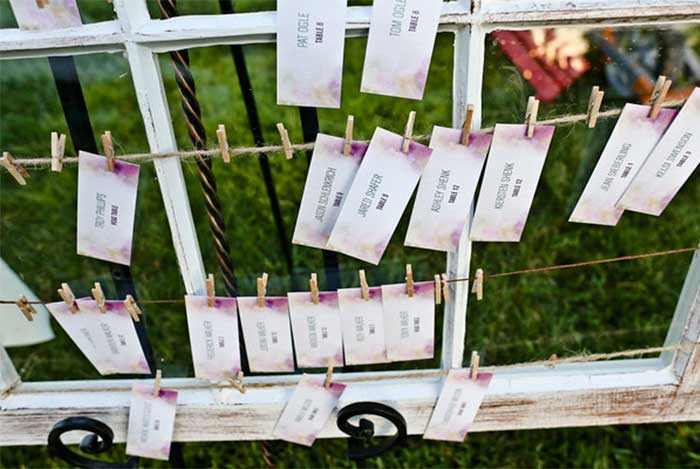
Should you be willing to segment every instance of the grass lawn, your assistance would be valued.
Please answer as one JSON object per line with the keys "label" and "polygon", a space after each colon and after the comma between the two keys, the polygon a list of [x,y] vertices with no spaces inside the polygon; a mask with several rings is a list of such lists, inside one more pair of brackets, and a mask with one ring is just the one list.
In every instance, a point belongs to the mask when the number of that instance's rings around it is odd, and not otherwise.
{"label": "grass lawn", "polygon": [[[513,363],[588,352],[606,352],[662,345],[690,260],[689,254],[554,273],[487,281],[484,302],[470,302],[466,350],[478,349],[485,365]],[[580,124],[558,127],[521,243],[474,243],[473,266],[493,272],[692,246],[700,239],[700,171],[694,175],[660,218],[627,212],[615,229],[566,222],[615,121],[601,121],[593,131]],[[464,444],[427,443],[413,436],[405,447],[370,462],[371,467],[536,466],[700,466],[700,424],[666,424],[472,434]],[[5,171],[0,171],[0,254],[43,300],[57,299],[56,288],[66,280],[78,296],[88,294],[92,282],[101,281],[109,298],[112,280],[104,263],[75,255],[76,166],[67,166],[61,174],[34,170],[26,188],[17,187]],[[214,164],[233,259],[242,295],[255,294],[254,279],[263,271],[270,273],[269,294],[285,294],[292,284],[278,240],[256,158],[245,155],[226,166],[218,160]],[[433,125],[451,125],[452,35],[439,34],[424,100],[417,102],[358,93],[366,39],[347,39],[342,110],[319,110],[321,132],[342,135],[347,114],[355,114],[355,138],[369,138],[376,126],[400,132],[410,109],[418,111],[415,134],[429,133]],[[46,59],[0,61],[0,147],[18,156],[48,155],[50,131],[68,132]],[[107,128],[113,133],[117,154],[147,151],[148,147],[126,59],[119,55],[97,54],[75,58],[96,138]],[[140,299],[180,298],[184,293],[155,172],[148,162],[141,169],[132,269]],[[213,145],[216,124],[225,123],[232,146],[253,144],[228,47],[192,49],[190,56],[205,126]],[[522,121],[530,86],[488,37],[484,87],[484,126]],[[57,325],[56,340],[42,345],[9,350],[25,381],[101,378]],[[357,286],[357,268],[366,268],[371,285],[402,281],[404,264],[411,261],[417,280],[445,270],[443,253],[402,247],[410,208],[377,269],[340,255],[343,286]],[[275,123],[284,122],[294,143],[303,141],[297,108],[275,105],[275,46],[254,45],[244,48],[267,143],[279,141]],[[150,338],[164,376],[193,376],[183,305],[150,305],[144,309],[149,318]],[[263,467],[260,443],[200,443],[184,445],[185,460],[189,466]],[[345,440],[322,440],[309,449],[272,441],[273,459],[279,467],[353,466],[347,459]],[[307,160],[300,154],[290,162],[277,153],[270,158],[287,232],[291,236],[306,174]],[[555,102],[541,104],[540,118],[584,111],[592,84],[608,90],[599,51],[590,50],[591,69]],[[182,163],[205,265],[222,285],[194,163]],[[50,459],[46,447],[0,448],[0,467],[65,467],[60,461]],[[161,56],[161,65],[179,147],[191,149],[168,55]],[[294,245],[293,251],[296,281],[303,286],[310,272],[317,271],[324,287],[321,251]],[[79,1],[84,22],[110,19],[113,15],[107,2]],[[180,1],[181,13],[217,13],[215,1]],[[240,2],[240,11],[274,8],[274,1]],[[0,25],[14,26],[7,1],[0,2]],[[621,107],[626,99],[607,93],[603,109]],[[435,367],[438,359],[392,366],[396,368]],[[700,49],[700,29],[685,31],[689,42]],[[123,458],[123,446],[117,445],[113,459]],[[143,460],[142,465],[157,467],[159,462]],[[76,154],[69,137],[67,154]]]}

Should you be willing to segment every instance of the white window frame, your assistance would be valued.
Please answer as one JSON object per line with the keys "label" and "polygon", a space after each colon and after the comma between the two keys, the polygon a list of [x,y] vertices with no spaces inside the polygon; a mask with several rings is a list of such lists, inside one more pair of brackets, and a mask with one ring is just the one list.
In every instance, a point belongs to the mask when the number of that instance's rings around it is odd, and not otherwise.
{"label": "white window frame", "polygon": [[[484,431],[674,421],[700,420],[700,351],[693,346],[652,358],[513,369],[494,368],[496,375],[471,431]],[[151,152],[177,150],[157,55],[170,50],[224,44],[247,44],[275,42],[275,12],[182,16],[166,20],[150,19],[144,0],[113,0],[117,19],[64,30],[34,31],[3,29],[0,38],[0,60],[67,55],[126,52]],[[635,26],[700,23],[700,0],[474,0],[444,1],[440,30],[454,33],[453,124],[460,126],[467,103],[475,104],[474,129],[480,126],[484,60],[486,34],[496,29],[521,29],[568,24],[577,27]],[[44,445],[51,427],[62,418],[78,415],[100,419],[114,430],[116,442],[125,442],[131,380],[21,382],[5,350],[0,348],[0,445]],[[214,388],[195,378],[163,379],[163,386],[179,390],[178,411],[174,434],[175,441],[267,440],[300,375],[246,378],[249,391],[243,395],[230,388]],[[406,419],[409,434],[423,434],[438,394],[443,370],[463,365],[468,291],[467,282],[450,284],[452,301],[445,310],[441,370],[427,370],[336,374],[335,378],[350,385],[342,396],[340,407],[369,397],[396,407]],[[177,158],[154,160],[186,293],[205,294],[205,273],[180,163]],[[700,333],[700,254],[694,254],[665,344],[697,345]],[[463,235],[458,252],[447,256],[447,271],[451,277],[468,277],[472,243]],[[371,7],[349,7],[346,28],[347,37],[366,35],[369,24]],[[321,437],[344,437],[331,419]],[[64,442],[78,442],[81,436],[75,432],[64,436]],[[379,435],[392,429],[379,425]]]}

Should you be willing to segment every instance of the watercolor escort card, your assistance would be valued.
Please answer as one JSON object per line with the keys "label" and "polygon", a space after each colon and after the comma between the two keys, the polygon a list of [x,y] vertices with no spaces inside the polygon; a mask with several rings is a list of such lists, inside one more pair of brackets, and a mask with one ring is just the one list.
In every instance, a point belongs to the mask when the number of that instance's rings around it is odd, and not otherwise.
{"label": "watercolor escort card", "polygon": [[431,137],[430,146],[433,152],[420,181],[404,244],[408,246],[450,252],[455,252],[466,225],[477,186],[491,141],[491,136],[484,134],[470,134],[467,146],[461,145],[462,130],[435,126]]}
{"label": "watercolor escort card", "polygon": [[470,427],[473,422],[493,376],[491,373],[478,373],[476,380],[470,379],[470,369],[453,369],[449,371],[423,437],[425,439],[460,442],[464,441]]}
{"label": "watercolor escort card", "polygon": [[657,216],[661,214],[673,198],[689,178],[700,162],[700,87],[696,87],[661,140],[647,159],[634,180],[622,197],[618,204],[625,209]]}
{"label": "watercolor escort card", "polygon": [[325,248],[343,253],[376,265],[378,264],[407,205],[432,152],[428,147],[411,141],[408,154],[402,152],[403,137],[378,127],[374,134],[364,159],[356,176]]}
{"label": "watercolor escort card", "polygon": [[337,292],[319,292],[318,303],[314,305],[310,292],[290,292],[288,295],[290,316],[297,364],[299,368],[336,366],[343,366],[343,359],[342,336]]}
{"label": "watercolor escort card", "polygon": [[347,0],[277,0],[277,104],[315,107],[340,108]]}
{"label": "watercolor escort card", "polygon": [[132,246],[132,241],[139,173],[139,165],[114,160],[114,171],[109,171],[106,157],[79,151],[77,227],[77,254],[125,265],[130,265]]}
{"label": "watercolor escort card", "polygon": [[96,346],[95,367],[101,375],[115,374],[149,374],[150,370],[130,314],[122,301],[105,301],[106,312],[102,313],[94,300],[88,299],[77,299],[76,303],[80,311],[75,315],[82,315],[82,327],[77,331],[70,331],[68,335],[81,334]]}
{"label": "watercolor escort card", "polygon": [[381,286],[385,337],[388,361],[392,362],[396,361],[419,360],[432,358],[434,354],[434,319],[435,313],[434,282],[422,282],[414,284],[414,296],[408,296],[406,284],[385,285]]}
{"label": "watercolor escort card", "polygon": [[92,365],[98,370],[99,361],[98,350],[94,340],[97,335],[96,324],[92,319],[87,317],[84,311],[80,310],[76,313],[72,313],[69,307],[65,302],[62,301],[46,304],[46,308]]}
{"label": "watercolor escort card", "polygon": [[18,25],[23,29],[34,30],[45,30],[58,29],[81,26],[82,24],[78,8],[75,0],[9,0]]}
{"label": "watercolor escort card", "polygon": [[361,289],[339,289],[338,293],[345,358],[346,365],[387,363],[385,336],[383,320],[382,291],[380,287],[369,288],[369,300],[363,300]]}
{"label": "watercolor escort card", "polygon": [[325,388],[323,378],[306,375],[302,375],[300,380],[285,408],[273,431],[273,436],[287,441],[310,447],[321,432],[336,406],[341,395],[347,385],[330,382],[329,390]]}
{"label": "watercolor escort card", "polygon": [[625,211],[616,205],[620,198],[668,127],[676,114],[675,110],[661,109],[656,121],[648,118],[651,107],[633,104],[626,104],[608,141],[569,220],[573,222],[615,226]]}
{"label": "watercolor escort card", "polygon": [[237,373],[241,368],[237,306],[235,298],[214,297],[214,306],[208,307],[208,296],[193,296],[187,295],[185,299],[188,329],[195,373],[195,377],[216,382],[235,378]]}
{"label": "watercolor escort card", "polygon": [[443,2],[439,0],[374,0],[372,8],[372,12],[361,86],[363,92],[421,100],[423,96]]}
{"label": "watercolor escort card", "polygon": [[491,241],[518,242],[521,237],[534,197],[554,131],[555,126],[536,126],[533,138],[526,137],[526,125],[504,124],[496,124],[492,144],[471,228],[470,237],[472,241]]}
{"label": "watercolor escort card", "polygon": [[293,237],[293,243],[322,249],[326,247],[329,237],[337,219],[353,180],[359,168],[367,148],[366,144],[353,142],[347,157],[343,152],[345,139],[318,133],[315,144],[313,157],[308,172]]}
{"label": "watercolor escort card", "polygon": [[126,448],[126,454],[134,456],[163,460],[168,460],[169,456],[175,420],[178,392],[173,390],[160,389],[157,396],[154,396],[154,388],[148,385],[136,384],[132,387],[128,424]]}
{"label": "watercolor escort card", "polygon": [[264,297],[264,306],[258,306],[258,297],[238,297],[238,304],[245,346],[251,372],[294,372],[294,361],[288,309],[288,299],[284,297]]}

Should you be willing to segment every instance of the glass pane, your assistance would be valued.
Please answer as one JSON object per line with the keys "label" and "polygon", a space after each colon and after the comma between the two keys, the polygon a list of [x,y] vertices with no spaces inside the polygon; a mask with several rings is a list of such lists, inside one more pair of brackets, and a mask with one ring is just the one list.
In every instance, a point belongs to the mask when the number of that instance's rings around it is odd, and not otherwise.
{"label": "glass pane", "polygon": [[[546,359],[552,354],[563,356],[587,352],[609,352],[662,345],[692,254],[684,254],[580,269],[487,280],[484,302],[470,301],[467,346],[481,351],[486,364],[501,364]],[[664,73],[674,81],[671,99],[687,96],[700,81],[700,72],[697,68],[699,28],[676,27],[667,29],[633,28],[606,30],[557,29],[533,31],[498,31],[488,35],[484,85],[484,126],[523,122],[527,97],[536,93],[541,99],[539,120],[585,112],[592,86],[598,85],[606,92],[602,110],[620,108],[627,102],[644,103],[657,75]],[[521,243],[475,243],[472,266],[493,273],[693,246],[698,242],[700,223],[696,215],[700,176],[696,173],[659,218],[627,211],[615,228],[566,222],[611,132],[616,119],[601,119],[594,130],[581,123],[557,126]],[[556,52],[551,63],[544,58],[550,50]]]}

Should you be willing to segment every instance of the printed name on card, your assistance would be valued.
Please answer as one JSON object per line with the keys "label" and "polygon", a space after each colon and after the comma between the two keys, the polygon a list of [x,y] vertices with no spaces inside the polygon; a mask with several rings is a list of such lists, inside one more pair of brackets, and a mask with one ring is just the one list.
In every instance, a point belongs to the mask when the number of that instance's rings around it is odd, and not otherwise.
{"label": "printed name on card", "polygon": [[235,298],[214,297],[214,306],[208,307],[208,296],[188,296],[185,299],[189,335],[195,373],[195,377],[217,382],[235,378],[237,374],[241,369],[237,306]]}
{"label": "printed name on card", "polygon": [[429,147],[411,141],[408,154],[402,152],[403,137],[383,129],[377,128],[331,234],[326,248],[343,253],[376,265],[378,264],[407,205],[432,152]]}
{"label": "printed name on card", "polygon": [[139,171],[139,165],[124,162],[118,160],[114,160],[114,171],[109,171],[106,157],[79,151],[77,229],[77,254],[125,265],[130,265]]}
{"label": "printed name on card", "polygon": [[463,442],[487,391],[493,375],[489,373],[478,373],[476,380],[470,379],[470,369],[454,369],[449,371],[423,437],[427,439]]}
{"label": "printed name on card", "polygon": [[175,420],[178,392],[173,390],[160,389],[157,396],[154,396],[154,386],[136,384],[132,387],[126,447],[126,454],[134,456],[163,460],[168,460],[169,456]]}
{"label": "printed name on card", "polygon": [[314,367],[343,366],[343,359],[342,336],[337,292],[319,292],[318,304],[313,303],[310,292],[288,292],[290,318],[292,327],[297,366],[301,368]]}
{"label": "printed name on card", "polygon": [[[106,313],[101,313],[97,303],[90,299],[77,299],[76,303],[79,309],[78,315],[82,316],[82,325],[76,333],[84,335],[86,340],[94,344],[95,348],[94,364],[99,373],[103,375],[116,374],[147,374],[151,372],[130,314],[122,301],[105,301]],[[76,331],[70,332],[71,338]]]}
{"label": "printed name on card", "polygon": [[87,317],[85,311],[79,310],[75,313],[71,312],[70,307],[65,302],[62,301],[46,304],[46,308],[78,348],[93,366],[98,370],[99,358],[99,354],[95,339],[97,336],[97,330],[98,324],[92,319]]}
{"label": "printed name on card", "polygon": [[456,252],[461,237],[466,227],[476,189],[491,141],[491,136],[484,134],[470,134],[467,146],[461,144],[462,130],[435,126],[431,137],[430,146],[433,152],[421,178],[413,208],[404,245],[448,252]]}
{"label": "printed name on card", "polygon": [[315,107],[340,108],[347,0],[277,0],[277,104]]}
{"label": "printed name on card", "polygon": [[421,282],[414,284],[414,296],[408,296],[406,284],[385,285],[381,286],[385,336],[388,362],[429,359],[434,357],[434,321],[435,311],[434,282]]}
{"label": "printed name on card", "polygon": [[363,92],[421,100],[423,96],[443,3],[441,0],[375,0],[372,7],[372,12],[361,86]]}
{"label": "printed name on card", "polygon": [[326,245],[352,183],[359,168],[367,148],[367,144],[353,142],[347,157],[343,152],[345,139],[318,133],[315,144],[313,156],[308,172],[293,237],[293,243],[323,249]]}
{"label": "printed name on card", "polygon": [[41,1],[33,0],[10,0],[10,4],[18,24],[22,29],[35,30],[45,30],[58,29],[81,26],[82,24],[76,0],[45,0]]}
{"label": "printed name on card", "polygon": [[284,297],[264,297],[264,306],[258,306],[258,297],[238,297],[238,305],[243,333],[243,337],[251,372],[294,372],[294,360],[288,308],[288,299]]}
{"label": "printed name on card", "polygon": [[534,197],[554,131],[555,126],[536,126],[533,138],[526,137],[526,125],[496,124],[490,152],[470,232],[470,238],[474,241],[492,241],[515,242],[520,241]]}
{"label": "printed name on card", "polygon": [[676,114],[675,110],[661,109],[656,121],[648,118],[651,107],[633,104],[626,104],[609,139],[569,220],[571,222],[586,223],[615,226],[625,211],[616,205],[623,193],[634,179],[642,164],[661,138]]}
{"label": "printed name on card", "polygon": [[273,436],[291,442],[310,447],[324,427],[336,406],[341,395],[347,385],[336,383],[330,383],[329,389],[325,388],[323,378],[306,375],[302,376],[273,431]]}
{"label": "printed name on card", "polygon": [[624,209],[657,216],[661,214],[688,179],[700,163],[700,87],[696,87],[658,144],[647,159],[637,175],[619,201],[619,205]]}
{"label": "printed name on card", "polygon": [[383,320],[382,291],[380,287],[369,288],[369,300],[363,299],[361,289],[339,289],[338,293],[345,360],[346,365],[387,363],[385,334]]}

